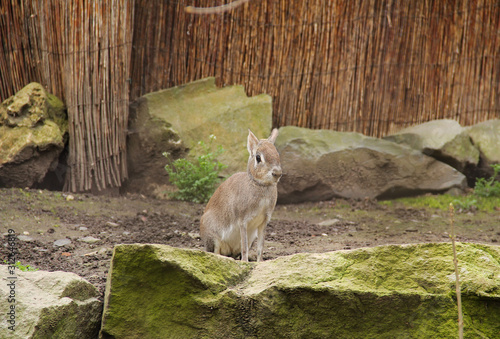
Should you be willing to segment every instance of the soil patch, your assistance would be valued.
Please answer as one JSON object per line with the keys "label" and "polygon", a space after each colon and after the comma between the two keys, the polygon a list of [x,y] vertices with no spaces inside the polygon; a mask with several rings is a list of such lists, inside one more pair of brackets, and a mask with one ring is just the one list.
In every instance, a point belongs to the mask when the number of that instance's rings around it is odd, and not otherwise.
{"label": "soil patch", "polygon": [[[0,189],[0,223],[4,237],[0,252],[3,261],[7,258],[6,236],[8,228],[14,230],[17,236],[18,262],[43,270],[75,272],[99,288],[103,297],[105,284],[114,245],[126,243],[154,243],[186,248],[203,249],[199,234],[199,221],[205,206],[191,203],[152,199],[139,195],[129,195],[115,198],[80,194],[71,195],[43,190]],[[431,209],[415,209],[396,202],[389,207],[372,200],[351,201],[341,200],[324,202],[293,205],[278,205],[266,232],[264,260],[301,252],[322,252],[388,244],[396,244],[449,241],[448,212]],[[480,212],[456,214],[456,227],[459,241],[495,244],[500,240],[500,231],[497,226],[498,216]],[[252,248],[249,260],[255,260],[256,252]]]}

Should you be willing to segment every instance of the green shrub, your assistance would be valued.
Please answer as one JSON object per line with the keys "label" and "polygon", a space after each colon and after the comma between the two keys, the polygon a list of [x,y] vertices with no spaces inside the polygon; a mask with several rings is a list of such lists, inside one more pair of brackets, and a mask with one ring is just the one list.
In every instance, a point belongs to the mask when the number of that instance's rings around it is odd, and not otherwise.
{"label": "green shrub", "polygon": [[468,211],[478,210],[477,209],[478,201],[472,196],[466,196],[453,200],[452,202],[459,210]]}
{"label": "green shrub", "polygon": [[486,197],[500,197],[500,182],[496,180],[496,176],[497,177],[500,171],[500,164],[494,164],[490,166],[492,166],[494,173],[489,179],[481,178],[477,179],[476,184],[474,190],[474,194],[479,196]]}
{"label": "green shrub", "polygon": [[[208,145],[201,141],[198,144],[202,155],[194,159],[189,159],[183,158],[175,160],[171,165],[166,164],[165,169],[168,173],[170,182],[176,186],[178,190],[170,194],[171,197],[178,200],[189,201],[197,203],[203,203],[207,202],[215,190],[216,186],[219,182],[219,172],[227,167],[227,166],[219,162],[216,158],[225,151],[222,146],[218,146],[214,152],[212,143],[216,139],[212,134]],[[165,157],[169,158],[169,153],[162,153]]]}

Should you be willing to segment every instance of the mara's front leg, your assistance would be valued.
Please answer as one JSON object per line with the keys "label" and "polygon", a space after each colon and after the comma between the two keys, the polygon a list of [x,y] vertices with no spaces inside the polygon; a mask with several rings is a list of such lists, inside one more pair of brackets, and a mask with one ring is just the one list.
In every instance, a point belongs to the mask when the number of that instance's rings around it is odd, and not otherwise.
{"label": "mara's front leg", "polygon": [[240,226],[241,247],[241,261],[249,262],[248,261],[248,253],[249,249],[248,240],[247,227],[247,223],[243,222]]}
{"label": "mara's front leg", "polygon": [[260,262],[262,259],[264,243],[265,233],[265,229],[269,221],[270,217],[267,217],[265,222],[261,225],[258,227],[257,240],[257,262]]}

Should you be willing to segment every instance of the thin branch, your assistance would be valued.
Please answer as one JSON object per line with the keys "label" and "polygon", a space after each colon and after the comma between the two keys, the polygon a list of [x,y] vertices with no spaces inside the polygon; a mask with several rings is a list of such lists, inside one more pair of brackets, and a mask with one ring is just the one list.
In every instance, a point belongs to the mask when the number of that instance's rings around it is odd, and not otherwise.
{"label": "thin branch", "polygon": [[212,7],[207,7],[205,8],[189,6],[185,7],[185,12],[191,14],[220,14],[229,11],[238,7],[244,4],[245,3],[251,1],[249,0],[237,0],[235,1],[224,5]]}
{"label": "thin branch", "polygon": [[458,316],[459,338],[462,339],[463,337],[463,316],[462,312],[461,293],[459,277],[458,262],[456,249],[455,242],[454,217],[454,207],[452,203],[450,203],[449,208],[450,215],[451,235],[450,235],[452,242],[453,253],[454,259],[453,259],[455,271],[456,279],[456,292],[457,298]]}

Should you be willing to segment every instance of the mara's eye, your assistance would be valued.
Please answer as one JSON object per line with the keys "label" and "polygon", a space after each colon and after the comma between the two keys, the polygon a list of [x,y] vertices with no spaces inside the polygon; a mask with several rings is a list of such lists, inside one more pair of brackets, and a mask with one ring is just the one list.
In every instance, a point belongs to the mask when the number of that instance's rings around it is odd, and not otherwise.
{"label": "mara's eye", "polygon": [[258,154],[257,153],[256,158],[257,163],[260,163],[262,160],[260,155]]}

